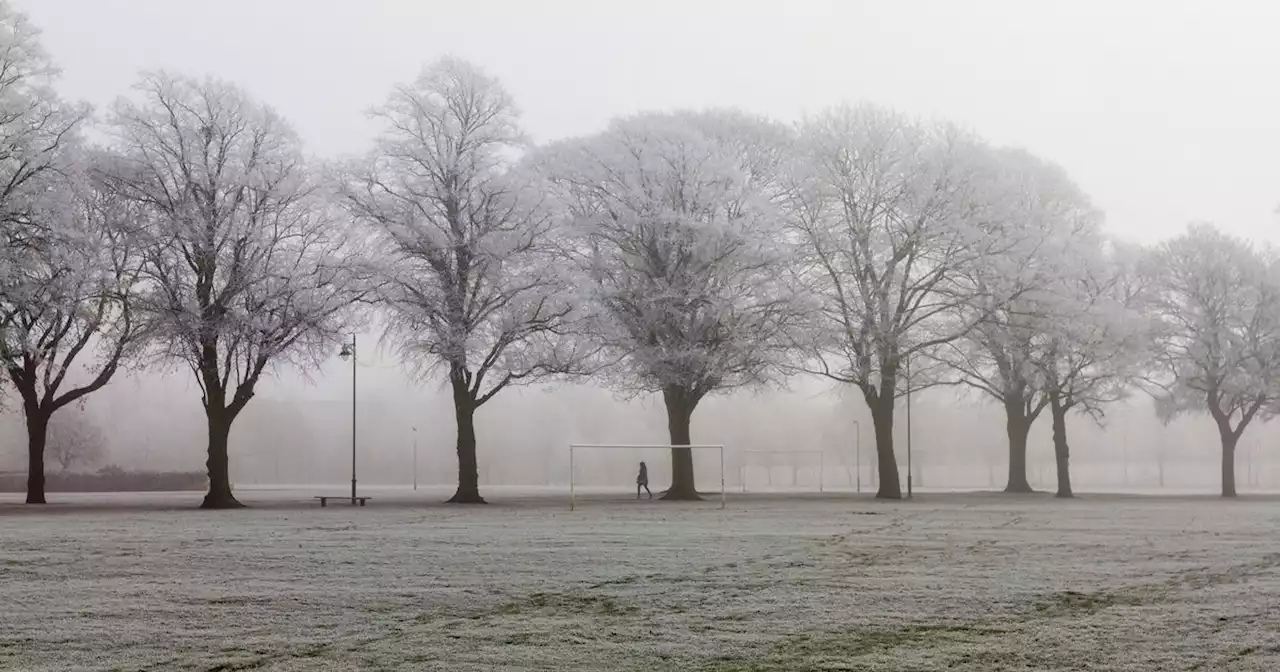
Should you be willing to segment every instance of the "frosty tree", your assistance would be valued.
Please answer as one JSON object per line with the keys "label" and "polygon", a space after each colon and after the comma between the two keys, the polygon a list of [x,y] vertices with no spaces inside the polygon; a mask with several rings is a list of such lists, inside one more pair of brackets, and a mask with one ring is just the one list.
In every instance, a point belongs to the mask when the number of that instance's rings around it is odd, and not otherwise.
{"label": "frosty tree", "polygon": [[1222,495],[1228,497],[1236,495],[1234,466],[1235,450],[1241,436],[1255,418],[1274,414],[1280,401],[1280,267],[1272,251],[1255,249],[1249,242],[1223,234],[1210,225],[1192,225],[1184,234],[1160,245],[1150,256],[1148,271],[1154,309],[1160,320],[1154,346],[1154,369],[1149,382],[1156,392],[1157,408],[1166,420],[1184,412],[1207,411],[1220,434]]}
{"label": "frosty tree", "polygon": [[[554,183],[577,237],[572,252],[588,280],[589,302],[596,311],[595,335],[616,364],[609,372],[609,382],[618,389],[661,394],[666,408],[671,445],[690,445],[690,420],[700,401],[711,393],[769,382],[790,356],[788,333],[802,311],[784,271],[790,262],[779,181],[785,161],[788,132],[770,123],[733,112],[644,114],[615,121],[603,134],[555,145],[542,158],[542,165]],[[673,448],[673,481],[665,499],[697,499],[691,449]]]}
{"label": "frosty tree", "polygon": [[52,87],[58,72],[39,43],[39,32],[22,13],[14,11],[7,1],[0,0],[0,235],[0,282],[4,281],[6,272],[19,266],[24,252],[38,244],[45,225],[31,218],[31,211],[42,198],[47,185],[39,179],[68,165],[69,153],[77,144],[77,128],[89,112],[87,106],[69,104],[59,99]]}
{"label": "frosty tree", "polygon": [[1008,493],[1024,493],[1032,491],[1027,475],[1027,448],[1030,429],[1049,402],[1036,365],[1044,340],[1041,329],[1045,319],[1037,314],[1035,305],[1028,301],[1007,301],[992,310],[989,318],[976,326],[966,339],[956,341],[938,352],[937,357],[958,373],[956,380],[959,384],[988,396],[1000,403],[1005,413],[1007,481],[1004,491]]}
{"label": "frosty tree", "polygon": [[232,423],[254,395],[255,387],[269,365],[288,361],[310,366],[331,353],[353,303],[366,291],[353,270],[345,228],[329,213],[303,163],[300,143],[291,128],[270,109],[252,101],[240,90],[222,82],[152,74],[138,84],[139,99],[118,101],[109,124],[122,158],[103,175],[115,193],[141,208],[133,240],[142,257],[140,281],[145,292],[137,306],[147,316],[150,348],[161,359],[189,366],[200,387],[208,428],[208,468],[210,484],[203,508],[240,507],[231,493],[228,470],[228,442]]}
{"label": "frosty tree", "polygon": [[102,386],[114,371],[119,352],[106,347],[105,360],[88,384],[64,386],[70,368],[85,352],[93,338],[114,327],[120,316],[117,303],[110,296],[111,253],[108,233],[97,229],[103,224],[80,198],[86,191],[77,188],[78,126],[88,113],[87,106],[64,103],[51,88],[57,71],[39,44],[39,33],[22,14],[0,1],[0,363],[23,408],[28,431],[28,503],[44,503],[44,446],[49,417],[56,409]]}
{"label": "frosty tree", "polygon": [[22,13],[17,12],[6,2],[0,0],[0,292],[5,292],[19,280],[28,252],[39,249],[48,225],[33,218],[33,211],[41,201],[48,182],[40,179],[65,167],[78,142],[77,127],[89,111],[85,107],[68,105],[58,98],[52,86],[58,72],[39,43],[39,32]]}
{"label": "frosty tree", "polygon": [[874,426],[879,473],[878,498],[902,497],[893,444],[894,401],[902,394],[905,369],[917,357],[965,335],[986,316],[982,309],[984,292],[973,276],[978,267],[1017,257],[1009,250],[1018,244],[1017,236],[1006,236],[1001,218],[981,187],[990,180],[988,150],[977,141],[949,126],[923,126],[889,111],[867,106],[834,109],[806,122],[801,129],[801,159],[792,206],[806,256],[800,278],[821,302],[803,346],[810,371],[858,387],[870,409]]}
{"label": "frosty tree", "polygon": [[578,318],[569,292],[574,285],[557,262],[557,231],[538,182],[513,164],[525,142],[514,103],[498,82],[468,63],[448,57],[426,68],[413,84],[397,88],[376,114],[385,127],[368,159],[346,171],[340,191],[347,211],[376,236],[381,282],[378,296],[390,316],[388,334],[407,360],[421,363],[426,371],[444,369],[452,391],[457,429],[458,488],[450,502],[483,504],[478,485],[476,411],[505,388],[571,372],[581,359],[569,334]]}
{"label": "frosty tree", "polygon": [[0,363],[21,400],[28,436],[28,469],[27,504],[46,503],[44,464],[50,422],[57,411],[106,385],[118,370],[127,350],[140,334],[134,306],[140,259],[126,233],[139,212],[85,176],[85,171],[66,168],[39,178],[44,186],[44,195],[27,213],[40,230],[40,243],[27,251],[0,296]]}
{"label": "frosty tree", "polygon": [[105,448],[106,439],[101,429],[81,407],[71,411],[64,412],[54,417],[49,424],[47,448],[48,457],[57,465],[62,473],[70,472],[74,467],[87,468],[102,462],[106,453]]}
{"label": "frosty tree", "polygon": [[1032,425],[1050,402],[1038,362],[1050,340],[1046,335],[1061,323],[1056,295],[1063,287],[1060,279],[1077,271],[1080,257],[1089,258],[1096,252],[1099,216],[1085,196],[1060,167],[1045,162],[1021,150],[1000,150],[992,154],[993,165],[983,186],[987,200],[1000,205],[992,210],[1005,220],[1004,228],[1022,243],[1002,251],[1006,257],[968,270],[980,290],[971,299],[982,317],[964,337],[938,347],[933,355],[956,373],[955,382],[999,401],[1005,411],[1008,448],[1008,477],[1005,493],[1032,492],[1027,477],[1027,442]]}
{"label": "frosty tree", "polygon": [[1144,312],[1148,298],[1138,270],[1139,251],[1132,246],[1113,241],[1098,246],[1093,251],[1078,245],[1077,268],[1060,276],[1043,302],[1048,319],[1042,334],[1043,344],[1034,360],[1040,375],[1045,399],[1050,410],[1057,477],[1057,497],[1073,497],[1069,466],[1070,454],[1066,421],[1068,413],[1075,410],[1102,422],[1106,406],[1126,398],[1130,388],[1142,375],[1149,358],[1149,349],[1154,323]]}

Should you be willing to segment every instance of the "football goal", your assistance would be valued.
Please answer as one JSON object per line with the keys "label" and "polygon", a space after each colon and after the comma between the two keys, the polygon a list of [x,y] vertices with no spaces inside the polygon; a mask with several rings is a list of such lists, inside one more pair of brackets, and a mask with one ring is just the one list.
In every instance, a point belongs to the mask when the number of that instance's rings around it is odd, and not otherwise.
{"label": "football goal", "polygon": [[[779,487],[791,489],[812,488],[815,483],[819,492],[824,492],[826,462],[824,450],[744,450],[742,454],[742,459],[739,469],[739,474],[741,489],[744,493],[748,491],[748,482],[763,485],[767,490]],[[775,474],[779,470],[787,473],[785,483],[775,483]],[[806,473],[809,478],[802,478]]]}
{"label": "football goal", "polygon": [[694,445],[684,446],[641,444],[578,444],[569,445],[569,498],[570,510],[575,510],[579,494],[586,494],[584,486],[594,489],[606,488],[611,493],[625,486],[628,493],[635,485],[638,463],[644,460],[648,467],[650,485],[665,483],[669,484],[671,479],[671,449],[676,448],[689,448],[693,453],[695,477],[718,465],[720,508],[726,507],[724,445]]}

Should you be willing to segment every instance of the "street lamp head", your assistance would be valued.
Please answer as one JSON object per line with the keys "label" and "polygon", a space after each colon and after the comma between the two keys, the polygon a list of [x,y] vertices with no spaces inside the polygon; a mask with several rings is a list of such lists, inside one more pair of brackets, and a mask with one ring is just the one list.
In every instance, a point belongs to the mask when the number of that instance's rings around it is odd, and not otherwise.
{"label": "street lamp head", "polygon": [[339,357],[345,362],[351,358],[353,354],[353,349],[349,343],[344,343],[341,348],[339,353]]}

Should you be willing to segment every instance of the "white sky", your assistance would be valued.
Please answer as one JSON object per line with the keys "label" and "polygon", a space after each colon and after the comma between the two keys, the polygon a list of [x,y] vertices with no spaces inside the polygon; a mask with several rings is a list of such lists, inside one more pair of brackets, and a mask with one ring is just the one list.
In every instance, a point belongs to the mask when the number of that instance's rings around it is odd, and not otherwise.
{"label": "white sky", "polygon": [[941,116],[969,126],[997,142],[1022,145],[1064,165],[1105,211],[1114,232],[1148,241],[1175,233],[1191,220],[1210,220],[1235,233],[1272,239],[1280,196],[1280,86],[1279,2],[900,0],[878,2],[801,0],[650,0],[628,3],[605,0],[360,0],[12,0],[45,30],[44,42],[64,69],[63,92],[103,107],[133,84],[140,70],[159,68],[234,80],[290,117],[315,152],[326,155],[360,150],[371,130],[362,112],[381,101],[393,83],[412,79],[423,64],[447,52],[472,60],[503,79],[525,112],[526,127],[540,141],[599,130],[611,117],[644,109],[731,105],[789,120],[841,101],[874,101],[917,115]]}
{"label": "white sky", "polygon": [[[1021,145],[1064,165],[1107,213],[1112,230],[1147,242],[1176,233],[1190,220],[1210,220],[1235,233],[1280,241],[1274,208],[1280,203],[1280,38],[1280,3],[1263,1],[1051,0],[642,0],[245,0],[9,0],[44,29],[44,44],[63,68],[62,92],[104,108],[136,82],[139,70],[160,68],[233,80],[289,117],[316,153],[330,155],[361,150],[372,130],[362,112],[381,101],[394,83],[411,80],[424,64],[448,52],[474,61],[502,79],[524,109],[526,126],[538,141],[597,131],[612,117],[645,109],[734,105],[789,121],[840,101],[872,101],[918,115],[944,117],[971,127],[997,142]],[[370,364],[359,374],[390,399],[396,388],[414,389],[394,362]],[[337,360],[318,374],[317,395],[346,400],[349,370]],[[185,375],[154,391],[192,405],[198,396]],[[430,384],[404,396],[414,403],[439,391]]]}

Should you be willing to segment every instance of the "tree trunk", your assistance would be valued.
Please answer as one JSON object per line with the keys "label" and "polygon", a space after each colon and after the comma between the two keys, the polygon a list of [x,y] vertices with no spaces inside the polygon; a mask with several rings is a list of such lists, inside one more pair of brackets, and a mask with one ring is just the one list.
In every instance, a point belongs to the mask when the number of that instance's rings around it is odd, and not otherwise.
{"label": "tree trunk", "polygon": [[1006,430],[1009,448],[1009,472],[1005,493],[1022,494],[1034,492],[1027,478],[1027,452],[1028,438],[1032,422],[1026,416],[1025,408],[1022,400],[1004,403],[1006,414]]}
{"label": "tree trunk", "polygon": [[[691,445],[691,418],[697,402],[686,389],[675,386],[669,386],[663,389],[663,397],[667,412],[670,442],[672,446]],[[695,501],[702,500],[696,491],[692,450],[688,448],[672,448],[672,482],[670,488],[660,498],[664,500]]]}
{"label": "tree trunk", "polygon": [[207,466],[209,482],[209,490],[200,507],[206,509],[225,509],[242,508],[242,504],[236,500],[232,492],[229,477],[229,455],[228,451],[229,437],[233,417],[228,416],[225,412],[211,407],[206,409],[208,424],[209,443],[208,447]]}
{"label": "tree trunk", "polygon": [[884,499],[901,499],[902,495],[894,447],[893,428],[895,399],[891,388],[888,394],[882,394],[875,399],[869,401],[876,440],[876,452],[879,482],[876,497]]}
{"label": "tree trunk", "polygon": [[1058,395],[1051,394],[1050,401],[1052,420],[1052,429],[1057,477],[1057,488],[1056,497],[1063,498],[1073,498],[1069,468],[1069,448],[1065,418],[1068,409],[1064,407]]}
{"label": "tree trunk", "polygon": [[1237,438],[1233,433],[1229,432],[1220,432],[1222,447],[1222,462],[1221,466],[1222,488],[1222,497],[1236,497],[1235,470],[1235,454],[1237,442]]}
{"label": "tree trunk", "polygon": [[26,415],[26,423],[28,435],[28,475],[26,504],[46,504],[46,496],[45,461],[44,463],[49,415],[42,411],[29,411]]}
{"label": "tree trunk", "polygon": [[476,504],[488,503],[479,494],[477,447],[474,418],[476,408],[467,382],[455,376],[452,381],[457,431],[456,449],[458,468],[458,483],[456,492],[447,503]]}

